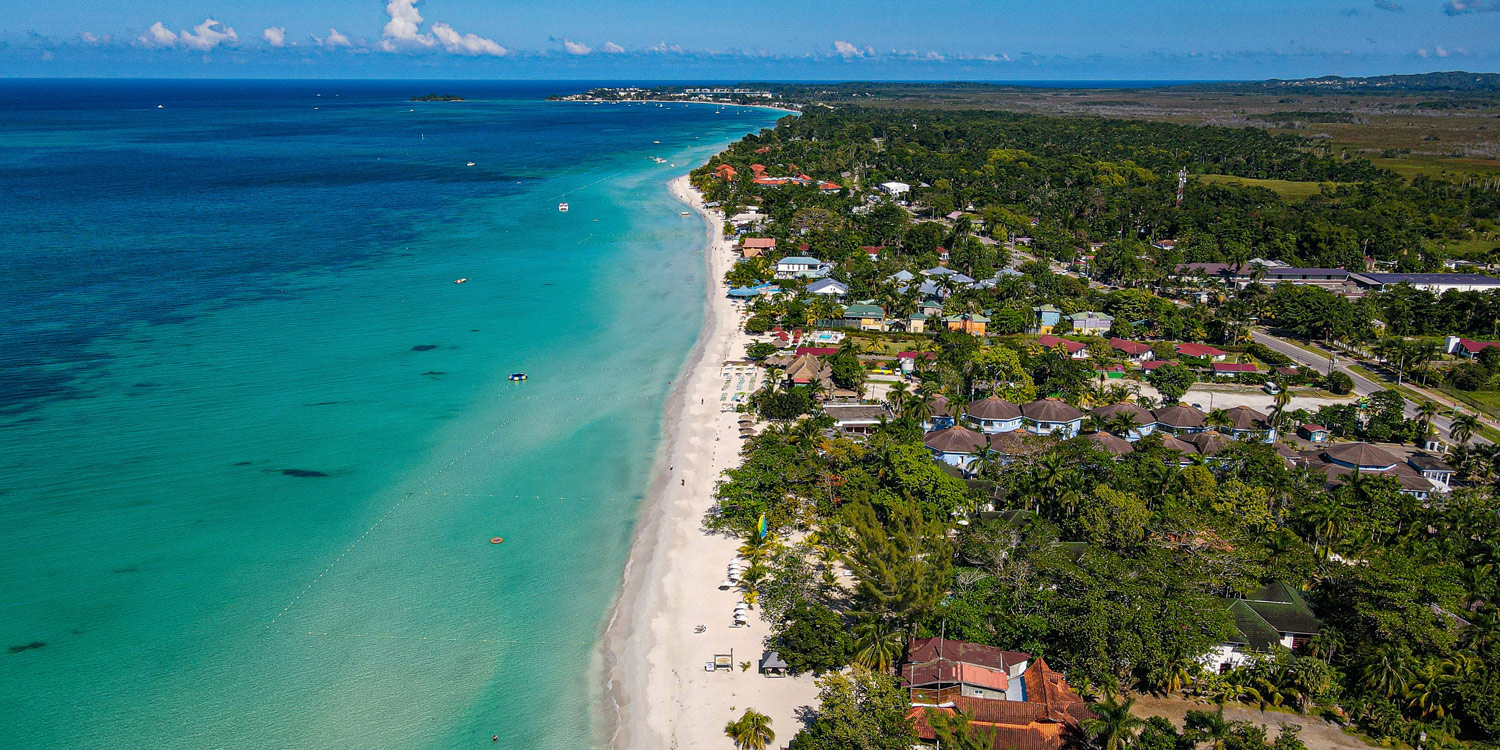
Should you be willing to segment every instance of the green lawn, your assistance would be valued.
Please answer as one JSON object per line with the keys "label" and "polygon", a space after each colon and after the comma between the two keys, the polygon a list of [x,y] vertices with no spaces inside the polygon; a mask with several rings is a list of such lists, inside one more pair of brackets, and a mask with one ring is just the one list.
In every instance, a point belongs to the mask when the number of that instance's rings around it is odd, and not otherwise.
{"label": "green lawn", "polygon": [[1462,391],[1446,385],[1437,389],[1445,395],[1470,406],[1494,418],[1500,419],[1500,392],[1488,391]]}
{"label": "green lawn", "polygon": [[1249,178],[1230,175],[1212,174],[1196,175],[1196,178],[1205,182],[1223,184],[1227,183],[1267,188],[1289,200],[1302,200],[1320,193],[1323,184],[1332,185],[1336,183],[1329,183]]}
{"label": "green lawn", "polygon": [[1479,159],[1448,157],[1423,154],[1408,154],[1399,157],[1391,158],[1374,156],[1369,159],[1374,165],[1393,171],[1409,179],[1419,175],[1434,177],[1460,178],[1469,176],[1492,177],[1500,174],[1500,161]]}

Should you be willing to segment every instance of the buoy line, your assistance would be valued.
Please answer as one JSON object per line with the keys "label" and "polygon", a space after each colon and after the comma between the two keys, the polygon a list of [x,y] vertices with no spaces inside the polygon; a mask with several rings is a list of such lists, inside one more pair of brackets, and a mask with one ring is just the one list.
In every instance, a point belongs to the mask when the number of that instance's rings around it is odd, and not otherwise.
{"label": "buoy line", "polygon": [[495,434],[511,422],[507,421],[501,423],[459,455],[424,479],[415,487],[407,492],[379,518],[367,527],[363,533],[349,544],[327,567],[297,593],[286,606],[271,619],[266,626],[267,631],[283,616],[328,573],[410,498],[418,494],[425,485],[440,476],[450,468],[489,440]]}

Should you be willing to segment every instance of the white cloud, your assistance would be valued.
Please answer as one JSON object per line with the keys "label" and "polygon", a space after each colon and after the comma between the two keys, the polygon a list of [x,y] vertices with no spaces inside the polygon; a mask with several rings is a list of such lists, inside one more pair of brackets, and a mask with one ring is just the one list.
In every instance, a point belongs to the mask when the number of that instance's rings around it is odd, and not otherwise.
{"label": "white cloud", "polygon": [[619,54],[625,52],[623,47],[613,42],[605,42],[601,48],[602,52],[610,54]]}
{"label": "white cloud", "polygon": [[382,33],[386,41],[381,47],[389,51],[392,47],[405,43],[413,43],[425,46],[433,46],[433,36],[419,33],[423,19],[416,7],[418,0],[387,0],[386,11],[390,18]]}
{"label": "white cloud", "polygon": [[1416,53],[1419,57],[1424,58],[1428,58],[1429,54],[1428,50],[1424,49],[1419,49]]}
{"label": "white cloud", "polygon": [[178,40],[177,34],[166,28],[158,21],[148,28],[146,32],[137,38],[140,44],[147,47],[174,47]]}
{"label": "white cloud", "polygon": [[112,37],[107,34],[101,35],[97,35],[86,31],[79,34],[80,40],[85,44],[93,46],[106,45],[112,41]]}
{"label": "white cloud", "polygon": [[263,30],[262,37],[271,47],[281,47],[285,45],[285,27],[269,27]]}
{"label": "white cloud", "polygon": [[1012,58],[1007,54],[991,55],[981,55],[978,59],[985,62],[1013,62]]}
{"label": "white cloud", "polygon": [[684,49],[678,45],[669,45],[663,41],[657,45],[646,48],[642,51],[649,53],[664,54],[684,54]]}
{"label": "white cloud", "polygon": [[320,41],[320,45],[331,48],[345,48],[353,46],[351,40],[345,35],[331,26],[328,31],[328,36]]}
{"label": "white cloud", "polygon": [[460,34],[453,29],[448,23],[436,23],[432,25],[432,33],[443,45],[446,50],[450,52],[475,55],[503,56],[507,54],[507,49],[490,39],[484,38],[472,33]]}
{"label": "white cloud", "polygon": [[865,56],[865,52],[854,45],[846,41],[834,41],[834,46],[836,54],[845,58],[852,58]]}
{"label": "white cloud", "polygon": [[571,55],[588,55],[594,50],[586,44],[564,39],[563,44],[565,51]]}
{"label": "white cloud", "polygon": [[1445,58],[1449,56],[1449,51],[1440,45],[1436,45],[1434,49],[1435,55],[1440,58]]}
{"label": "white cloud", "polygon": [[209,51],[222,44],[238,41],[237,34],[233,28],[229,27],[209,17],[193,28],[192,32],[182,31],[179,36],[179,42],[185,47],[202,51]]}

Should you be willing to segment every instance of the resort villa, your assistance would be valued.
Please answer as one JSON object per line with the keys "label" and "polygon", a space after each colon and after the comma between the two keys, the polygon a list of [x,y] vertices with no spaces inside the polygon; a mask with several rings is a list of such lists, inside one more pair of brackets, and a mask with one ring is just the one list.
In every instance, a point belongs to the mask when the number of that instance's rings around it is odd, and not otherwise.
{"label": "resort villa", "polygon": [[848,289],[846,285],[834,279],[823,278],[809,284],[804,290],[809,294],[841,298],[847,293]]}
{"label": "resort villa", "polygon": [[877,305],[869,304],[856,304],[845,307],[842,314],[842,321],[845,327],[855,328],[872,331],[885,331],[887,326],[885,310]]}
{"label": "resort villa", "polygon": [[1067,316],[1072,324],[1072,330],[1081,335],[1103,335],[1113,326],[1114,318],[1104,313],[1089,311],[1084,311]]}
{"label": "resort villa", "polygon": [[1044,334],[1038,338],[1038,344],[1045,349],[1052,349],[1058,347],[1065,349],[1070,359],[1084,359],[1088,358],[1087,346],[1080,342],[1073,341],[1048,334]]}
{"label": "resort villa", "polygon": [[776,265],[775,276],[778,279],[809,278],[820,278],[828,275],[833,269],[833,264],[825,262],[815,258],[804,256],[791,256],[778,261]]}
{"label": "resort villa", "polygon": [[1062,313],[1057,307],[1047,304],[1033,308],[1036,323],[1030,332],[1043,334],[1050,333],[1056,325],[1060,322]]}
{"label": "resort villa", "polygon": [[1225,600],[1235,624],[1234,636],[1220,645],[1202,659],[1205,668],[1220,673],[1247,663],[1253,653],[1265,653],[1278,646],[1294,650],[1302,647],[1322,630],[1322,624],[1314,615],[1301,593],[1280,582],[1274,582],[1242,598]]}
{"label": "resort villa", "polygon": [[994,396],[970,403],[965,414],[966,421],[982,432],[989,434],[1019,430],[1022,426],[1022,413],[1019,406]]}
{"label": "resort villa", "polygon": [[908,716],[915,725],[921,747],[936,747],[938,738],[929,721],[930,712],[953,713],[961,711],[970,716],[970,730],[981,733],[995,750],[1061,750],[1079,730],[1080,721],[1094,717],[1082,698],[1072,691],[1061,674],[1052,671],[1043,660],[1032,661],[1029,654],[955,640],[927,638],[910,640],[907,659],[900,667],[901,687],[907,691],[911,707]]}

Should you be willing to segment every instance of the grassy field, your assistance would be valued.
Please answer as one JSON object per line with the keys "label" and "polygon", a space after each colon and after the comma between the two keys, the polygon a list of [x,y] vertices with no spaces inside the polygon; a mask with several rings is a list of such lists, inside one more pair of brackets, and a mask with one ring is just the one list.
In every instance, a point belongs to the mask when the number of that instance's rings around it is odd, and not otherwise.
{"label": "grassy field", "polygon": [[1493,418],[1500,419],[1500,392],[1486,391],[1478,391],[1472,392],[1459,390],[1450,386],[1443,386],[1437,389],[1448,397],[1461,402]]}
{"label": "grassy field", "polygon": [[1409,179],[1421,175],[1431,177],[1441,177],[1451,179],[1468,176],[1491,177],[1500,175],[1500,160],[1469,158],[1447,157],[1429,154],[1413,153],[1395,157],[1370,156],[1370,161],[1377,166],[1393,171]]}
{"label": "grassy field", "polygon": [[1289,200],[1301,200],[1319,194],[1323,185],[1331,185],[1335,183],[1324,183],[1252,178],[1215,174],[1196,175],[1199,180],[1208,183],[1229,183],[1267,188]]}

